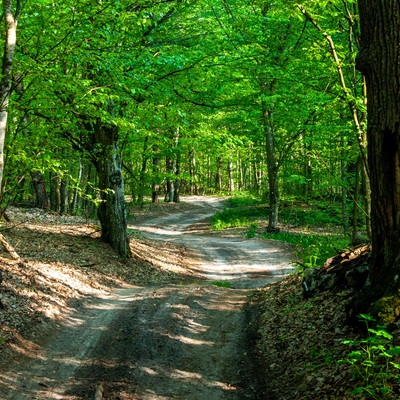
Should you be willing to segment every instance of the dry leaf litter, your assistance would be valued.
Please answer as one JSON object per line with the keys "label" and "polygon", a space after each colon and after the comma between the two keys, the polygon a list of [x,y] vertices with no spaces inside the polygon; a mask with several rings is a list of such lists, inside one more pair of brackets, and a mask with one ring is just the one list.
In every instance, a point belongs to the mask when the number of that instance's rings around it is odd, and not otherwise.
{"label": "dry leaf litter", "polygon": [[[133,259],[127,262],[121,261],[108,246],[100,241],[99,226],[94,223],[88,224],[83,218],[62,216],[35,209],[25,210],[12,208],[7,212],[12,222],[3,224],[3,233],[21,257],[21,261],[11,260],[4,251],[0,251],[0,268],[2,280],[0,286],[0,353],[4,363],[12,348],[31,353],[35,351],[35,343],[27,340],[50,332],[54,324],[66,317],[88,297],[109,291],[114,287],[128,284],[143,285],[184,282],[188,278],[185,274],[185,250],[182,246],[145,239],[134,233],[131,239]],[[346,358],[350,350],[342,340],[359,338],[359,334],[346,327],[344,309],[350,293],[345,291],[333,293],[325,292],[305,301],[302,294],[301,275],[295,274],[261,289],[252,296],[251,302],[258,312],[257,326],[250,329],[257,331],[255,352],[260,364],[260,374],[266,383],[267,391],[271,400],[307,400],[368,399],[368,397],[350,395],[350,390],[359,384],[347,364],[337,362]],[[182,204],[136,210],[135,218],[146,218],[154,212],[172,212],[187,209],[188,205]],[[392,386],[394,395],[386,399],[400,398],[399,384]],[[394,334],[398,337],[399,331],[398,327]]]}

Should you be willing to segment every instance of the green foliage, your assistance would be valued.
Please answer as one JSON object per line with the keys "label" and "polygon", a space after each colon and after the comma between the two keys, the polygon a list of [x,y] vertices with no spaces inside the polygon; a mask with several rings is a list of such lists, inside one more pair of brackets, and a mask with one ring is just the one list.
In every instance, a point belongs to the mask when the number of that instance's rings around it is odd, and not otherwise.
{"label": "green foliage", "polygon": [[365,323],[368,333],[368,337],[358,340],[347,340],[342,342],[354,349],[348,354],[347,358],[338,362],[351,364],[351,370],[360,384],[350,393],[361,399],[369,398],[378,400],[383,399],[395,399],[390,384],[400,382],[398,371],[400,368],[400,364],[394,360],[400,355],[400,346],[394,346],[392,334],[388,333],[384,326],[378,326],[376,330],[369,327],[371,323],[375,321],[370,315],[360,314],[359,318]]}
{"label": "green foliage", "polygon": [[332,234],[328,235],[322,235],[302,233],[280,232],[275,234],[265,233],[261,235],[266,239],[273,239],[282,241],[293,245],[298,259],[299,259],[304,266],[311,268],[322,265],[326,260],[328,258],[335,254],[340,249],[347,247],[348,243],[348,238],[343,235],[336,235]]}
{"label": "green foliage", "polygon": [[[226,208],[222,211],[216,213],[213,217],[212,223],[215,230],[221,230],[232,227],[238,227],[247,226],[250,222],[257,218],[264,217],[265,215],[265,208],[258,205],[261,202],[249,196],[238,196],[236,197],[229,198],[228,203],[231,208]],[[256,227],[251,229],[255,232]]]}
{"label": "green foliage", "polygon": [[232,283],[228,281],[215,281],[211,282],[212,285],[220,287],[229,288],[232,286]]}
{"label": "green foliage", "polygon": [[237,195],[230,197],[229,197],[228,201],[229,207],[233,208],[238,207],[245,207],[255,206],[259,204],[260,204],[260,200],[254,196],[250,195],[241,195],[237,194]]}
{"label": "green foliage", "polygon": [[[327,234],[295,233],[284,231],[272,234],[263,232],[261,236],[267,239],[271,239],[280,240],[293,245],[298,258],[304,266],[312,268],[323,264],[327,258],[338,252],[339,250],[348,246],[348,237],[340,234]],[[214,230],[222,230],[228,228],[249,226],[245,234],[245,238],[254,238],[258,229],[258,224],[255,220],[260,219],[264,219],[266,215],[266,208],[259,203],[261,202],[250,196],[236,196],[229,199],[228,204],[232,207],[216,213],[212,221]],[[286,223],[298,225],[318,227],[332,225],[336,225],[339,211],[337,206],[328,204],[321,202],[314,202],[307,205],[301,205],[293,204],[284,206],[280,212],[280,219]]]}
{"label": "green foliage", "polygon": [[283,222],[301,226],[308,225],[320,226],[335,225],[339,225],[341,222],[341,210],[337,204],[319,201],[311,201],[306,204],[301,204],[297,203],[289,204],[281,209],[280,214],[280,220]]}
{"label": "green foliage", "polygon": [[248,230],[245,234],[245,237],[248,238],[254,238],[256,235],[258,227],[258,223],[251,223]]}

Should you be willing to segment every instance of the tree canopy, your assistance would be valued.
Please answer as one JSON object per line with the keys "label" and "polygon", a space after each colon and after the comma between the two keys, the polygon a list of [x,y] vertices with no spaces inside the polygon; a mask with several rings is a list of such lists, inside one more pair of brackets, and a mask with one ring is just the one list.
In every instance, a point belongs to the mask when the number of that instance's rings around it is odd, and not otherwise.
{"label": "tree canopy", "polygon": [[279,230],[279,206],[281,199],[321,199],[342,204],[342,226],[355,239],[360,230],[369,229],[370,198],[366,143],[366,94],[364,77],[355,67],[355,59],[360,47],[359,7],[355,1],[305,1],[275,0],[271,2],[227,0],[91,1],[87,2],[43,0],[34,5],[10,0],[3,3],[4,33],[13,26],[16,31],[16,46],[4,41],[3,74],[3,109],[8,117],[4,124],[4,178],[2,182],[2,204],[30,204],[63,213],[81,213],[93,217],[97,206],[103,237],[123,256],[129,256],[126,240],[125,200],[179,201],[179,193],[207,194],[247,192],[266,200],[266,227],[272,232]]}

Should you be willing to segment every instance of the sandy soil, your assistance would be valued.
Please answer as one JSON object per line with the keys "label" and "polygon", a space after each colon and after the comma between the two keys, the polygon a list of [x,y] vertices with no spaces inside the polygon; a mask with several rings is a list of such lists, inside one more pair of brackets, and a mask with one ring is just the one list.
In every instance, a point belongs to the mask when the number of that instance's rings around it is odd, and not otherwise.
{"label": "sandy soil", "polygon": [[[171,399],[197,400],[234,399],[268,399],[258,384],[249,346],[248,327],[251,323],[252,314],[247,302],[253,288],[280,278],[290,270],[290,252],[278,243],[216,235],[209,231],[207,221],[224,203],[218,198],[190,197],[183,200],[192,206],[183,212],[142,219],[129,225],[132,235],[153,243],[154,254],[144,255],[139,245],[133,248],[142,258],[159,259],[159,263],[169,273],[182,278],[173,282],[148,285],[125,285],[109,293],[100,290],[82,300],[76,310],[68,315],[50,335],[41,340],[32,341],[29,353],[23,355],[0,374],[0,398],[21,400],[30,399],[107,399],[112,400],[142,399],[146,400]],[[184,262],[177,262],[176,254],[169,260],[164,257],[171,248],[182,248],[180,255]]]}

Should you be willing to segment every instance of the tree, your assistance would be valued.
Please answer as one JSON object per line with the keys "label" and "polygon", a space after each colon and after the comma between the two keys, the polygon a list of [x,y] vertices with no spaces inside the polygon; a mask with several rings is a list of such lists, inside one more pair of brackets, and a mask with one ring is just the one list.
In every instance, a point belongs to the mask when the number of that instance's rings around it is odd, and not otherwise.
{"label": "tree", "polygon": [[17,25],[20,8],[20,1],[17,0],[15,13],[13,10],[13,4],[12,0],[3,0],[3,15],[5,26],[5,36],[2,66],[2,76],[0,84],[0,164],[0,187],[1,189],[3,179],[4,159],[4,149],[5,137],[7,128],[8,110],[12,88],[12,71],[14,58],[16,49],[17,35]]}
{"label": "tree", "polygon": [[391,314],[392,318],[399,317],[400,247],[400,105],[398,96],[400,89],[400,3],[395,0],[383,0],[379,1],[359,0],[359,5],[361,28],[361,47],[356,60],[357,68],[365,75],[368,97],[368,125],[367,129],[368,143],[368,156],[371,186],[372,211],[371,216],[372,240],[372,257],[368,281],[349,309],[354,318],[357,313],[366,309],[374,302],[377,308],[388,307],[384,312]]}

